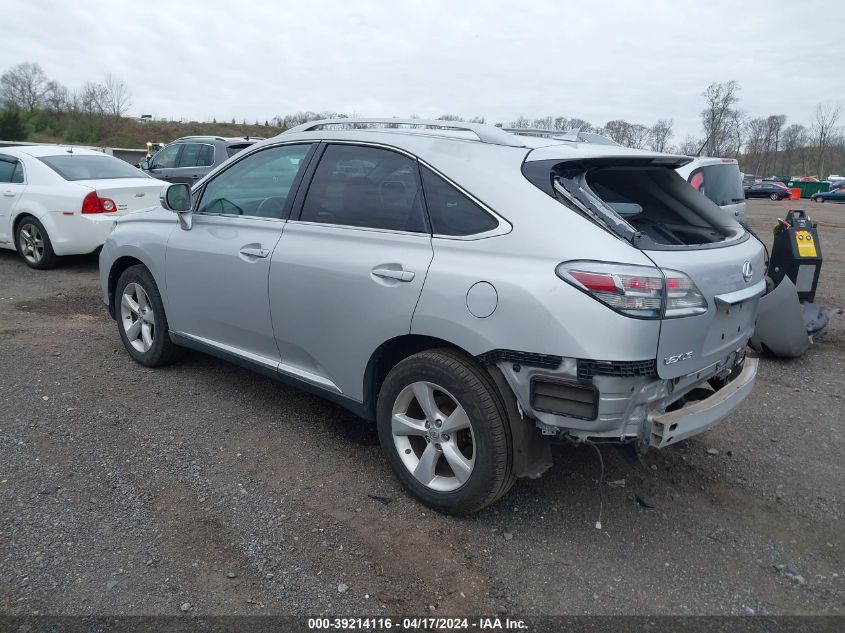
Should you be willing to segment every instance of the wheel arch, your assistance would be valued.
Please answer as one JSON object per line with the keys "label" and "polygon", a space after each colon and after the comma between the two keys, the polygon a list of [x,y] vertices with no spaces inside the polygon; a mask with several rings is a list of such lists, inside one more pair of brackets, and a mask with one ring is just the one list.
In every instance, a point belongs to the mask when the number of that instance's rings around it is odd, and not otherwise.
{"label": "wheel arch", "polygon": [[471,354],[452,342],[432,336],[413,334],[407,334],[392,338],[382,343],[371,355],[364,372],[363,399],[364,418],[374,422],[376,415],[376,404],[380,387],[390,370],[403,360],[414,354],[430,349],[441,348],[447,348],[459,351],[471,357]]}
{"label": "wheel arch", "polygon": [[380,388],[389,371],[403,360],[414,354],[430,349],[445,348],[460,352],[479,364],[489,377],[491,385],[496,391],[504,407],[509,424],[513,454],[513,470],[517,477],[536,478],[551,466],[552,460],[549,439],[542,435],[532,420],[525,416],[519,407],[515,396],[498,367],[482,363],[477,357],[455,343],[441,338],[418,334],[407,334],[387,340],[375,350],[368,361],[364,375],[362,416],[371,421],[376,420],[376,405]]}
{"label": "wheel arch", "polygon": [[148,266],[141,260],[131,255],[123,255],[115,260],[110,267],[108,275],[108,311],[112,318],[116,319],[115,296],[116,284],[125,270],[135,265],[141,265],[150,270]]}

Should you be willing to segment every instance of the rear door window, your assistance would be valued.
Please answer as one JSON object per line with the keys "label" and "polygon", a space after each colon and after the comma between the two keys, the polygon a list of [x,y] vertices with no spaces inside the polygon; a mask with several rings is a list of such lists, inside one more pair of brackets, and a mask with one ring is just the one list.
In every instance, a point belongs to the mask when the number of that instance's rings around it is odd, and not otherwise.
{"label": "rear door window", "polygon": [[182,168],[191,167],[196,167],[201,153],[205,145],[197,143],[185,143],[183,147],[177,166]]}
{"label": "rear door window", "polygon": [[[19,163],[17,160],[13,159],[0,158],[0,183],[6,183],[23,182],[22,177],[22,172],[19,167]],[[17,180],[14,179],[16,171],[20,171],[21,179]]]}
{"label": "rear door window", "polygon": [[421,171],[426,203],[432,225],[432,231],[434,235],[452,236],[468,236],[484,233],[498,227],[498,220],[488,213],[463,193],[428,168],[423,167]]}
{"label": "rear door window", "polygon": [[415,232],[427,232],[416,161],[400,153],[380,148],[350,145],[328,145],[314,174],[299,218],[304,221],[356,227]]}

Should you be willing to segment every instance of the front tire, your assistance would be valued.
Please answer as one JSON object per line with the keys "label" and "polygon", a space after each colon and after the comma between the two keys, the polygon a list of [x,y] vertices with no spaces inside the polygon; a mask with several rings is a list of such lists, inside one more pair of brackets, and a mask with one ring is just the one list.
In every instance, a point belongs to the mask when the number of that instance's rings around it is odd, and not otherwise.
{"label": "front tire", "polygon": [[15,243],[19,254],[28,266],[34,269],[44,270],[56,267],[60,260],[55,254],[49,236],[43,226],[35,217],[25,216],[18,224],[15,233]]}
{"label": "front tire", "polygon": [[778,201],[782,199],[782,198],[779,194],[775,193],[773,193],[769,195],[770,199],[774,201]]}
{"label": "front tire", "polygon": [[505,494],[515,481],[512,472],[512,444],[505,409],[493,383],[483,370],[469,357],[449,349],[437,349],[418,353],[400,362],[390,371],[379,392],[377,408],[378,433],[382,449],[395,474],[412,495],[428,506],[447,514],[464,515],[480,510]]}
{"label": "front tire", "polygon": [[819,196],[817,196],[813,199],[818,203],[822,203],[825,201],[823,197]]}
{"label": "front tire", "polygon": [[115,290],[115,313],[121,338],[127,351],[134,360],[147,367],[156,367],[169,364],[178,359],[181,350],[173,344],[169,336],[167,320],[159,291],[150,271],[141,264],[127,268],[121,275]]}

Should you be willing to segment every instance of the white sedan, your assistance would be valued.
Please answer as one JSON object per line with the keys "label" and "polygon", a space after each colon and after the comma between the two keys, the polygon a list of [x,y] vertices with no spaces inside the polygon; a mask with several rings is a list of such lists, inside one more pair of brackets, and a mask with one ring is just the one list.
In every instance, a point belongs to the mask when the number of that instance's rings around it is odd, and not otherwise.
{"label": "white sedan", "polygon": [[31,268],[46,269],[57,265],[59,256],[90,253],[102,246],[117,217],[158,203],[160,192],[165,183],[148,176],[128,163],[94,150],[57,146],[16,146],[0,148],[0,248],[15,249]]}

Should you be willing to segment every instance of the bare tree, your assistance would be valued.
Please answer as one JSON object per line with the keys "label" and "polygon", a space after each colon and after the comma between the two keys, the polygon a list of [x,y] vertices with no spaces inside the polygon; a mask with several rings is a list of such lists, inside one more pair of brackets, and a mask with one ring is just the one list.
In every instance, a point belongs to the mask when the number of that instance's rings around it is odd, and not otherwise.
{"label": "bare tree", "polygon": [[592,132],[596,129],[587,121],[583,119],[577,118],[571,118],[568,123],[569,123],[569,129],[573,130],[577,129],[582,132]]}
{"label": "bare tree", "polygon": [[702,144],[702,140],[689,135],[677,147],[674,151],[680,154],[692,156],[697,154]]}
{"label": "bare tree", "polygon": [[650,130],[647,126],[640,124],[632,124],[629,131],[627,146],[636,149],[645,149],[648,143]]}
{"label": "bare tree", "polygon": [[608,121],[602,129],[601,132],[619,144],[627,146],[631,131],[631,124],[621,119],[617,120]]}
{"label": "bare tree", "polygon": [[806,146],[808,142],[808,135],[807,130],[803,125],[797,124],[792,124],[784,129],[781,139],[782,145],[782,168],[783,174],[789,177],[794,173],[793,168],[793,162],[800,149]]}
{"label": "bare tree", "polygon": [[673,135],[673,119],[660,119],[650,128],[648,141],[649,147],[652,151],[663,152],[667,150],[668,143]]}
{"label": "bare tree", "polygon": [[123,116],[132,105],[131,94],[127,83],[120,79],[109,73],[106,75],[104,84],[108,93],[106,97],[105,109],[110,114],[119,117]]}
{"label": "bare tree", "polygon": [[768,123],[766,118],[761,117],[748,120],[745,124],[746,132],[746,140],[744,153],[745,161],[745,168],[750,169],[751,173],[756,174],[768,175],[765,168],[764,162],[766,158],[768,133]]}
{"label": "bare tree", "polygon": [[45,94],[48,80],[40,65],[36,63],[25,62],[17,65],[6,72],[0,78],[0,98],[6,104],[10,103],[30,112],[40,105]]}
{"label": "bare tree", "polygon": [[102,115],[106,110],[108,99],[108,88],[103,84],[92,82],[86,82],[77,95],[78,107],[82,113],[90,115]]}
{"label": "bare tree", "polygon": [[446,113],[438,117],[438,120],[449,121],[455,121],[460,122],[465,120],[460,115],[450,114]]}
{"label": "bare tree", "polygon": [[516,120],[512,121],[508,127],[513,128],[525,129],[531,127],[531,122],[527,118],[523,116],[519,116]]}
{"label": "bare tree", "polygon": [[816,161],[818,176],[820,178],[824,178],[824,166],[826,155],[831,143],[831,137],[835,134],[837,125],[841,112],[841,103],[834,104],[830,103],[825,104],[819,103],[814,110],[811,132],[812,142],[816,152]]}
{"label": "bare tree", "polygon": [[649,137],[649,128],[641,124],[633,124],[623,120],[614,120],[608,122],[599,132],[609,137],[616,142],[624,146],[639,149],[646,147]]}
{"label": "bare tree", "polygon": [[740,89],[738,82],[733,80],[723,83],[713,82],[702,94],[705,98],[706,103],[705,108],[701,113],[701,119],[705,134],[705,141],[702,149],[704,154],[712,156],[723,156],[729,153],[734,148],[738,151],[736,140],[740,138],[738,126],[739,122],[737,112],[734,107],[739,100],[738,93]]}
{"label": "bare tree", "polygon": [[69,108],[70,102],[69,92],[67,88],[55,81],[52,80],[47,83],[43,100],[46,108],[53,112],[58,113],[66,111]]}

